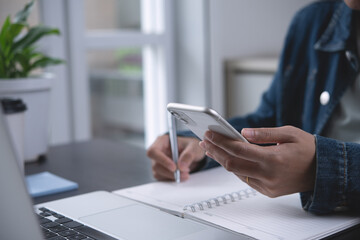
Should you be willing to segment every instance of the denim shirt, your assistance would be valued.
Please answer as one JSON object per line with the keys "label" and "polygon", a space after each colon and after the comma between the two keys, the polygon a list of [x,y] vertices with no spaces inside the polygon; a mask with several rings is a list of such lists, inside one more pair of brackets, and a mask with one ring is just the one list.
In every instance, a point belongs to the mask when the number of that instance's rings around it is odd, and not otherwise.
{"label": "denim shirt", "polygon": [[[343,1],[332,1],[328,0],[313,3],[299,11],[293,19],[289,28],[279,65],[278,70],[269,89],[263,94],[261,102],[257,110],[253,113],[244,117],[239,117],[228,120],[238,131],[246,127],[274,127],[286,125],[291,125],[302,129],[307,132],[314,134],[316,141],[316,161],[317,165],[315,186],[313,191],[300,193],[302,205],[304,209],[317,214],[327,214],[344,208],[360,213],[360,144],[339,141],[321,136],[323,130],[332,113],[346,89],[356,79],[359,69],[359,63],[356,46],[355,11],[351,10]],[[215,161],[208,159],[205,168],[209,168],[218,165]],[[330,98],[320,101],[320,95],[325,92]]]}

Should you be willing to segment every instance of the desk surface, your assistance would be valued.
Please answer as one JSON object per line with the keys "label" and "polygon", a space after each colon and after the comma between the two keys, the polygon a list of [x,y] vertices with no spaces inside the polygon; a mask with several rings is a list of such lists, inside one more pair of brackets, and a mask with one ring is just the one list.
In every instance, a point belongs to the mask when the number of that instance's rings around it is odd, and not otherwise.
{"label": "desk surface", "polygon": [[[97,139],[89,141],[53,147],[50,147],[46,161],[25,164],[25,174],[27,175],[45,171],[48,171],[65,178],[79,183],[79,189],[71,191],[33,199],[35,204],[55,200],[80,194],[100,190],[110,191],[142,184],[154,181],[151,171],[151,165],[150,161],[146,156],[146,150],[126,143],[115,143],[110,141]],[[344,239],[349,240],[356,239],[360,239],[360,225],[355,226],[355,227],[336,234],[326,239]]]}
{"label": "desk surface", "polygon": [[151,165],[150,161],[146,156],[146,151],[142,148],[130,145],[126,143],[117,143],[106,140],[97,139],[86,142],[82,142],[53,147],[50,147],[46,160],[33,163],[27,163],[25,167],[25,174],[28,175],[45,171],[48,171],[57,175],[73,181],[79,183],[79,188],[76,190],[33,199],[35,204],[50,201],[93,191],[100,190],[112,191],[122,188],[129,187],[154,181],[151,171]]}

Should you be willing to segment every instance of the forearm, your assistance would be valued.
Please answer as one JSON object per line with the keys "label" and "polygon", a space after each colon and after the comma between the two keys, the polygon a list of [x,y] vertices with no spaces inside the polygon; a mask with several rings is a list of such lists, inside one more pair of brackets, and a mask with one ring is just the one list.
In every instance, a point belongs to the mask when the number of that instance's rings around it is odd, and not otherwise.
{"label": "forearm", "polygon": [[317,214],[325,214],[340,210],[348,209],[354,212],[360,213],[360,144],[342,142],[332,139],[319,136],[316,135],[316,162],[317,166],[316,173],[316,180],[313,192],[301,193],[301,198],[304,209]]}

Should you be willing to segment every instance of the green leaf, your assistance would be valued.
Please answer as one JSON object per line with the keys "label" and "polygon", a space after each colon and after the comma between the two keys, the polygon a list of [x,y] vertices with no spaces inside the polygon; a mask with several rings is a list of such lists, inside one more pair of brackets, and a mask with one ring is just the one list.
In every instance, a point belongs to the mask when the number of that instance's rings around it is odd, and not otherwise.
{"label": "green leaf", "polygon": [[[37,68],[43,68],[50,65],[60,64],[64,61],[57,59],[46,56],[41,53],[36,51],[35,43],[43,37],[49,35],[59,35],[60,33],[58,29],[40,25],[30,28],[27,22],[28,16],[29,16],[35,0],[33,0],[24,6],[24,8],[16,14],[13,23],[11,20],[10,16],[6,18],[0,30],[0,78],[8,78],[27,77],[31,72],[33,70]],[[27,31],[22,32],[26,28]]]}
{"label": "green leaf", "polygon": [[17,37],[25,26],[24,24],[18,23],[13,24],[10,22],[10,18],[8,17],[4,24],[0,34],[0,52],[6,64],[6,62],[11,61],[12,56],[11,49],[12,48],[14,39]]}
{"label": "green leaf", "polygon": [[18,53],[20,54],[17,54],[15,58],[17,59],[15,61],[19,63],[21,65],[23,73],[24,72],[29,72],[30,70],[30,63],[31,57],[30,59],[29,55]]}
{"label": "green leaf", "polygon": [[2,27],[0,34],[0,45],[3,49],[5,47],[7,36],[8,29],[9,29],[11,25],[11,21],[10,16],[8,16],[5,21]]}
{"label": "green leaf", "polygon": [[14,23],[16,24],[11,24],[7,32],[7,37],[6,35],[5,43],[2,47],[6,57],[7,56],[10,52],[14,42],[14,40],[20,33],[25,26],[24,24]]}
{"label": "green leaf", "polygon": [[11,24],[10,28],[8,30],[8,38],[10,42],[11,40],[11,42],[20,34],[24,27],[26,27],[26,25],[22,23],[13,23],[15,24]]}
{"label": "green leaf", "polygon": [[35,52],[36,47],[29,47],[24,49],[20,52],[18,52],[14,55],[13,60],[13,61],[17,67],[17,69],[21,70],[21,75],[27,76],[31,70],[31,62],[42,57],[44,55],[38,52]]}
{"label": "green leaf", "polygon": [[30,46],[41,38],[47,35],[54,35],[54,34],[58,35],[60,34],[59,30],[55,28],[51,28],[46,26],[35,26],[37,27],[30,28],[29,32],[22,38],[16,42],[15,42],[13,46],[12,51],[17,51],[20,49],[22,49]]}
{"label": "green leaf", "polygon": [[33,70],[37,68],[43,68],[51,65],[55,65],[64,63],[64,61],[59,59],[53,58],[46,56],[44,56],[42,57],[34,62],[35,63],[31,64],[30,69]]}
{"label": "green leaf", "polygon": [[6,76],[6,72],[4,62],[2,57],[0,55],[0,78],[5,78]]}
{"label": "green leaf", "polygon": [[34,4],[34,0],[32,0],[32,1],[25,5],[25,7],[15,15],[14,20],[15,23],[26,23],[27,19],[31,12],[32,8]]}

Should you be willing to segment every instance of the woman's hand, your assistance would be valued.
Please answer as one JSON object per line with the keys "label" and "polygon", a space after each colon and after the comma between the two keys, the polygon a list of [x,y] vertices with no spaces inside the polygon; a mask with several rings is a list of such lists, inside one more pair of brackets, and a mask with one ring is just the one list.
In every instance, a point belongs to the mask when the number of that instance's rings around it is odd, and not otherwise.
{"label": "woman's hand", "polygon": [[[171,148],[169,139],[169,135],[162,135],[156,139],[147,151],[147,155],[152,161],[152,168],[154,177],[158,180],[174,180],[174,171],[176,170],[176,166],[172,159],[171,152]],[[178,147],[179,153],[178,166],[180,171],[181,181],[188,180],[190,172],[195,170],[199,165],[201,161],[205,156],[205,151],[199,147],[199,140],[195,138],[185,137],[178,137]]]}
{"label": "woman's hand", "polygon": [[[316,172],[315,149],[315,140],[314,136],[300,129],[290,126],[275,128],[263,128],[243,129],[242,134],[248,141],[255,144],[245,143],[240,141],[230,139],[214,132],[208,131],[205,135],[204,141],[200,142],[200,146],[205,150],[207,155],[220,163],[225,168],[236,175],[242,180],[248,183],[251,187],[264,194],[270,197],[275,197],[292,193],[313,190],[315,181]],[[260,146],[256,144],[270,144],[275,144],[268,146]]]}

